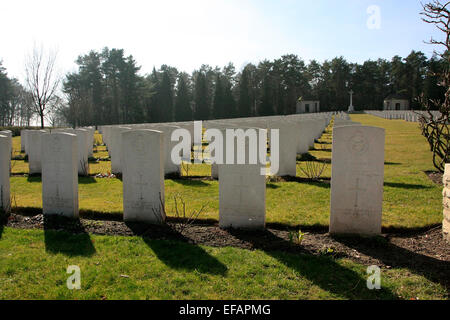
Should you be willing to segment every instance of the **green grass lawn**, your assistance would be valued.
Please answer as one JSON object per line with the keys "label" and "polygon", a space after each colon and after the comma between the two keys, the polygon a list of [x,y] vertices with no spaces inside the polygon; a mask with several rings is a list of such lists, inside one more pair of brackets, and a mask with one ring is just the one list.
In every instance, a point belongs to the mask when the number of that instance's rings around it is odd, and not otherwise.
{"label": "green grass lawn", "polygon": [[[383,269],[381,273],[381,290],[370,290],[366,288],[367,267],[344,259],[336,259],[326,256],[294,255],[286,253],[244,250],[230,247],[214,248],[177,242],[153,240],[137,237],[73,235],[62,232],[5,228],[0,234],[0,299],[417,299],[445,299],[447,293],[444,287],[406,269]],[[65,272],[70,264],[81,268],[81,290],[67,290],[66,282],[69,275]]]}
{"label": "green grass lawn", "polygon": [[[442,220],[441,205],[442,200],[441,187],[433,183],[426,175],[424,171],[433,170],[431,155],[425,139],[421,136],[418,124],[397,120],[387,120],[368,115],[351,115],[352,119],[366,125],[382,127],[386,129],[384,196],[383,207],[383,227],[406,228],[417,228],[439,224]],[[269,182],[267,186],[267,222],[292,226],[328,226],[330,193],[329,183],[323,182]],[[207,203],[208,207],[200,219],[218,219],[218,181],[166,179],[165,183],[166,193],[166,210],[169,216],[174,214],[173,195],[182,195],[190,209],[197,209]],[[122,210],[122,182],[117,179],[100,179],[89,177],[79,179],[79,198],[81,210],[101,212],[107,214],[120,214]],[[13,176],[11,180],[11,190],[14,197],[14,206],[28,208],[42,208],[40,177]],[[331,127],[309,153],[318,159],[331,159]],[[191,176],[210,176],[210,166],[206,164],[190,165],[188,171]],[[110,161],[101,161],[90,165],[90,174],[110,172]],[[24,160],[13,161],[13,174],[28,173],[28,165]],[[97,146],[94,154],[96,158],[107,157],[107,152],[104,146]],[[305,166],[304,162],[299,161],[297,165],[297,176],[306,177],[300,168]],[[324,170],[324,177],[331,177],[331,164]],[[20,137],[13,138],[15,149],[20,146]],[[96,140],[101,144],[101,135],[96,134]]]}

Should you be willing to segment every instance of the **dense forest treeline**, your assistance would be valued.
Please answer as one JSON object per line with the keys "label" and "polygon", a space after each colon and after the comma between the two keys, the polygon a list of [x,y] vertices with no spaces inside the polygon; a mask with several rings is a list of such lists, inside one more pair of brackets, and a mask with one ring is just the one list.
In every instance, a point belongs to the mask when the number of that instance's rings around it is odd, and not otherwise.
{"label": "dense forest treeline", "polygon": [[[314,60],[306,63],[296,55],[288,54],[272,61],[264,60],[257,64],[248,64],[239,72],[232,63],[221,68],[204,65],[190,74],[178,70],[174,67],[163,65],[149,74],[141,75],[139,65],[131,55],[126,56],[124,50],[105,48],[101,51],[92,51],[77,58],[78,71],[65,75],[62,88],[63,97],[56,97],[51,106],[52,126],[64,121],[72,126],[198,120],[237,117],[295,114],[296,104],[299,99],[321,101],[321,111],[347,110],[350,88],[355,92],[353,100],[356,110],[371,109],[382,109],[384,98],[392,93],[401,94],[409,98],[414,109],[421,109],[415,99],[420,93],[431,99],[442,99],[446,90],[438,85],[438,74],[447,67],[443,59],[434,56],[428,59],[422,52],[413,51],[405,58],[396,56],[389,60],[366,61],[361,64],[351,63],[340,57],[321,63]],[[25,89],[14,79],[8,78],[6,70],[0,66],[0,125],[26,125],[31,115],[27,106],[30,102]]]}
{"label": "dense forest treeline", "polygon": [[17,79],[8,77],[7,70],[3,67],[1,59],[0,62],[0,126],[30,126],[30,122],[33,116],[33,111],[31,94],[21,85]]}

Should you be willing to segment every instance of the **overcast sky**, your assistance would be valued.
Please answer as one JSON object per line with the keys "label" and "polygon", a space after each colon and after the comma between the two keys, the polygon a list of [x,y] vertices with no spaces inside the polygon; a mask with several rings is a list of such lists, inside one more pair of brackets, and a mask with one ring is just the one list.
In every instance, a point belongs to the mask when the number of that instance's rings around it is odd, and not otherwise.
{"label": "overcast sky", "polygon": [[[23,81],[23,64],[26,53],[32,50],[34,43],[58,50],[58,64],[62,73],[77,69],[74,61],[78,55],[105,47],[125,49],[126,54],[132,54],[142,67],[141,74],[150,73],[152,69],[166,63],[183,71],[190,72],[204,64],[223,66],[231,60],[239,70],[244,63],[277,58],[286,53],[296,54],[307,61],[314,59],[321,61],[342,55],[350,62],[362,62],[368,59],[391,58],[395,55],[406,56],[412,50],[420,50],[430,56],[433,50],[432,46],[422,43],[432,36],[439,37],[433,26],[425,24],[420,17],[421,6],[418,0],[254,0],[220,0],[111,1],[86,0],[68,1],[8,1],[0,2],[0,57],[9,74]],[[380,16],[379,25],[372,19],[374,11],[368,10],[374,5],[379,8]]]}

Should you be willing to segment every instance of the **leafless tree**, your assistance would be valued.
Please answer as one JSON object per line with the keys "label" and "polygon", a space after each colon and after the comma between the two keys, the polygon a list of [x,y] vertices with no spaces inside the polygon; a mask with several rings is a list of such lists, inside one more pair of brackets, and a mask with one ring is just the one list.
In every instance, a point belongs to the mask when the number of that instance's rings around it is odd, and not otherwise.
{"label": "leafless tree", "polygon": [[[439,85],[446,89],[444,101],[426,99],[423,94],[418,99],[420,103],[424,108],[426,112],[421,114],[419,120],[422,131],[430,146],[433,156],[433,165],[441,172],[445,171],[445,163],[449,162],[450,150],[450,129],[449,125],[450,115],[450,69],[449,71],[450,62],[450,2],[442,3],[437,0],[431,2],[423,5],[422,20],[427,23],[432,24],[445,35],[443,40],[432,39],[427,43],[441,47],[443,50],[438,53],[446,63],[446,66],[443,73],[438,75],[440,79]],[[439,110],[439,115],[433,114],[432,110]]]}
{"label": "leafless tree", "polygon": [[47,106],[51,103],[54,98],[60,83],[60,78],[55,69],[56,56],[56,52],[51,52],[45,53],[43,47],[38,48],[35,46],[31,54],[27,58],[25,63],[26,81],[27,88],[30,92],[32,97],[34,113],[35,111],[41,119],[41,128],[44,128],[44,121],[47,111]]}

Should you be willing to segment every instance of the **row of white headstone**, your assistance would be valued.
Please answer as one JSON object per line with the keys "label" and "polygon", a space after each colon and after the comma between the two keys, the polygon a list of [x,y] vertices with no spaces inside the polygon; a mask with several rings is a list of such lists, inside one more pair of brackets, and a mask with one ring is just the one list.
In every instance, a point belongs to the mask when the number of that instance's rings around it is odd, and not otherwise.
{"label": "row of white headstone", "polygon": [[[336,114],[333,136],[330,229],[330,233],[344,233],[377,234],[381,232],[381,210],[383,187],[384,149],[384,130],[380,128],[367,127],[351,122],[346,114]],[[165,131],[125,126],[108,126],[101,129],[112,156],[119,154],[123,178],[123,196],[124,220],[155,223],[164,221],[164,176],[168,143]],[[53,131],[51,133],[41,132],[40,137],[41,153],[43,210],[44,214],[57,214],[78,218],[78,184],[77,171],[79,159],[79,148],[86,148],[85,144],[79,142],[79,136],[72,133]],[[265,204],[266,192],[265,175],[261,175],[261,164],[246,164],[239,165],[218,164],[219,186],[219,223],[221,227],[248,228],[264,228],[266,212]],[[321,135],[328,122],[331,115],[327,114],[323,119],[299,117],[268,117],[268,119],[235,119],[218,121],[207,123],[207,127],[221,123],[226,127],[242,126],[244,121],[247,126],[255,126],[267,130],[276,128],[285,133],[280,133],[280,145],[287,141],[290,148],[296,153],[300,145],[308,145]],[[305,142],[298,137],[301,133],[302,125],[308,127],[308,123],[316,123],[317,127],[312,125],[306,132],[310,138]],[[171,125],[155,125],[166,129],[170,133]],[[10,157],[2,156],[1,163],[8,163]],[[8,148],[6,142],[1,139],[2,148]],[[32,140],[28,139],[34,135],[27,133],[28,145]],[[285,154],[280,146],[280,159]]]}
{"label": "row of white headstone", "polygon": [[[238,128],[245,129],[250,128],[265,129],[269,131],[272,129],[279,129],[280,141],[279,147],[280,159],[280,165],[277,174],[281,176],[296,176],[296,155],[306,153],[314,144],[314,140],[319,137],[330,121],[332,113],[324,113],[311,116],[299,115],[279,116],[252,118],[244,118],[220,120],[208,121],[203,122],[203,128],[208,129],[213,128],[223,130],[227,128]],[[103,141],[108,147],[108,151],[111,158],[111,169],[113,173],[122,173],[122,158],[121,149],[122,141],[121,134],[126,131],[138,129],[148,129],[161,131],[163,135],[165,174],[176,173],[181,173],[180,165],[173,164],[170,154],[173,147],[179,141],[171,141],[171,135],[174,130],[181,128],[187,129],[194,137],[194,126],[193,122],[180,122],[178,123],[148,124],[135,124],[115,126],[103,126],[98,129],[103,135]],[[213,165],[211,169],[211,176],[218,179],[218,173],[217,166]],[[183,155],[183,158],[190,159],[190,154],[188,155]],[[200,149],[202,144],[200,140],[200,145],[193,147]],[[204,139],[209,142],[207,138],[205,135]],[[208,158],[203,160],[208,163]],[[226,150],[224,149],[224,158]]]}
{"label": "row of white headstone", "polygon": [[[111,155],[112,172],[123,174],[124,202],[124,220],[130,220],[150,222],[161,221],[163,213],[161,207],[164,202],[164,173],[180,173],[180,166],[172,163],[170,154],[173,146],[179,141],[171,142],[171,135],[174,130],[181,128],[187,129],[194,137],[194,126],[193,122],[183,123],[147,124],[116,126],[103,126],[99,128],[103,135],[103,139]],[[248,163],[248,157],[245,164],[239,165],[211,165],[211,175],[217,179],[220,175],[219,184],[219,226],[224,227],[247,228],[265,228],[265,202],[266,194],[265,175],[261,174],[262,165]],[[315,139],[319,138],[331,119],[332,114],[317,114],[312,117],[292,116],[228,119],[203,122],[204,127],[200,129],[201,134],[206,129],[217,129],[221,130],[237,128],[245,129],[254,128],[267,132],[272,129],[279,129],[280,141],[280,149],[279,156],[280,162],[278,175],[296,175],[296,153],[306,153],[313,144]],[[138,147],[144,145],[150,145],[152,139],[154,144],[158,139],[149,137],[159,132],[161,146],[155,145],[147,150]],[[160,158],[163,164],[153,165],[145,160],[151,156],[153,150],[154,161]],[[160,150],[162,154],[158,156],[154,150]],[[158,168],[163,168],[163,174],[159,173]],[[222,153],[226,159],[226,147]],[[190,160],[190,154],[182,157]],[[205,141],[211,142],[206,135]],[[134,137],[128,140],[127,136]],[[227,141],[223,141],[224,147]]]}
{"label": "row of white headstone", "polygon": [[[93,149],[95,128],[90,127],[76,129],[66,128],[47,130],[21,130],[21,151],[26,153],[28,155],[29,173],[32,174],[40,174],[42,171],[43,153],[42,142],[42,136],[47,133],[58,133],[62,132],[69,133],[76,135],[78,147],[77,160],[77,171],[79,175],[89,175],[89,157],[93,157]],[[55,155],[57,158],[59,155]]]}
{"label": "row of white headstone", "polygon": [[438,111],[431,111],[431,116],[428,112],[422,111],[408,111],[388,110],[383,111],[365,111],[366,114],[369,114],[386,119],[393,120],[404,120],[408,122],[419,122],[420,118],[423,116],[427,118],[431,117],[435,118],[439,118],[442,114]]}

